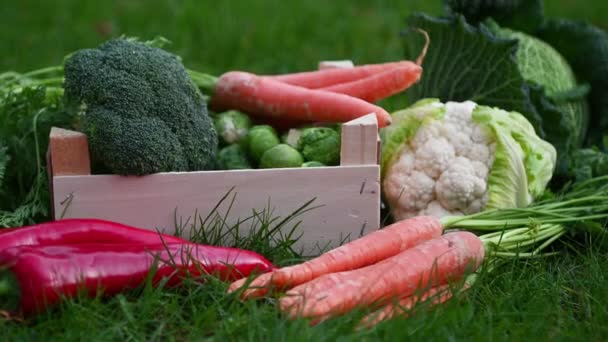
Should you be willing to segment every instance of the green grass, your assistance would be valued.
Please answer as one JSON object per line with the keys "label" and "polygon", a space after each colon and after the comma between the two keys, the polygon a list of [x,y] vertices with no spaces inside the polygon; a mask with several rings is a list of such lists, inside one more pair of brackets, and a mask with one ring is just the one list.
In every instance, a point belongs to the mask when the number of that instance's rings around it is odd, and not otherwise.
{"label": "green grass", "polygon": [[[409,318],[401,317],[383,323],[371,329],[357,329],[357,321],[370,311],[364,309],[312,326],[304,319],[289,321],[277,309],[277,296],[242,302],[233,294],[226,294],[227,284],[210,277],[185,279],[180,288],[155,288],[147,284],[141,287],[110,298],[90,298],[82,297],[65,301],[53,309],[24,321],[0,321],[0,329],[5,340],[46,340],[50,338],[69,341],[94,339],[98,341],[133,340],[157,341],[176,340],[246,340],[325,341],[348,340],[407,339],[505,341],[534,340],[600,340],[608,331],[604,323],[608,319],[606,277],[608,258],[605,252],[588,244],[578,253],[565,253],[559,256],[537,260],[512,260],[494,273],[482,273],[472,288],[440,307],[431,308],[423,303]],[[301,212],[291,217],[280,219],[274,216],[270,209],[254,215],[239,227],[252,227],[252,235],[234,238],[239,226],[224,227],[224,219],[227,212],[213,212],[208,220],[198,219],[193,239],[212,244],[225,244],[229,241],[234,241],[233,245],[262,252],[280,266],[301,261],[291,248],[291,243],[277,234],[279,227],[284,232],[296,229]],[[309,205],[303,204],[302,210],[313,210],[314,202]]]}
{"label": "green grass", "polygon": [[[353,327],[360,312],[310,328],[305,321],[288,321],[277,312],[274,299],[242,303],[225,294],[226,285],[210,279],[203,285],[190,280],[180,289],[155,289],[146,287],[109,299],[81,299],[67,302],[48,313],[24,322],[0,320],[1,340],[198,340],[202,338],[238,340],[402,340],[407,339],[508,341],[527,340],[600,340],[608,334],[606,326],[608,295],[605,276],[608,272],[608,261],[604,252],[585,247],[580,254],[571,253],[533,262],[515,261],[492,274],[482,276],[471,290],[440,308],[421,311],[408,319],[397,319],[368,331],[354,331]],[[422,10],[432,13],[440,13],[439,1],[412,0],[292,1],[266,0],[262,1],[226,0],[142,1],[21,0],[0,2],[0,69],[22,71],[60,63],[64,55],[76,49],[95,46],[109,37],[125,34],[147,39],[161,34],[173,42],[169,49],[181,56],[188,67],[217,75],[232,68],[262,73],[277,73],[315,68],[317,61],[327,59],[351,59],[360,64],[398,59],[402,54],[398,34],[408,13]],[[606,1],[564,1],[547,1],[546,8],[549,15],[586,19],[607,28],[604,15],[608,10]],[[281,266],[300,260],[286,242],[274,248],[258,236],[238,239],[238,245],[259,251]],[[262,234],[272,227],[267,218],[257,227]],[[216,243],[218,236],[205,236],[204,242]]]}

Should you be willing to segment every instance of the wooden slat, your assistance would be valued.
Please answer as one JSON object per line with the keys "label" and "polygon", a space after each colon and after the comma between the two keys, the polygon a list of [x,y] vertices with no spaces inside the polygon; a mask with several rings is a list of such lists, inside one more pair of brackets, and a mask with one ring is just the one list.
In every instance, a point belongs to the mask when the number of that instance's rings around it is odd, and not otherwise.
{"label": "wooden slat", "polygon": [[87,138],[85,134],[78,132],[55,127],[52,127],[49,138],[48,159],[51,174],[55,176],[68,175],[87,175],[91,173],[90,165],[90,161]]}
{"label": "wooden slat", "polygon": [[318,64],[318,69],[320,70],[336,68],[350,68],[354,67],[354,63],[350,60],[337,60],[333,61],[320,61]]}
{"label": "wooden slat", "polygon": [[342,166],[357,165],[374,165],[378,164],[379,153],[378,134],[378,126],[377,119],[374,113],[367,115],[343,124],[342,126],[341,149],[340,163]]}
{"label": "wooden slat", "polygon": [[[320,249],[335,247],[344,239],[352,239],[375,230],[380,226],[380,171],[378,165],[362,166],[284,169],[215,171],[176,173],[163,173],[140,177],[125,177],[113,175],[57,176],[53,178],[54,198],[54,211],[59,216],[64,211],[64,218],[77,217],[102,218],[150,229],[159,229],[169,232],[174,230],[175,209],[184,221],[197,211],[204,218],[215,204],[233,187],[236,197],[228,217],[230,224],[251,216],[253,209],[261,210],[268,209],[268,200],[274,209],[273,216],[285,217],[309,200],[316,198],[311,206],[322,206],[304,214],[296,219],[303,221],[297,231],[303,235],[296,245],[305,255],[317,255]],[[241,224],[242,233],[247,233],[252,222]],[[220,213],[225,213],[228,203],[224,203],[220,208]]]}

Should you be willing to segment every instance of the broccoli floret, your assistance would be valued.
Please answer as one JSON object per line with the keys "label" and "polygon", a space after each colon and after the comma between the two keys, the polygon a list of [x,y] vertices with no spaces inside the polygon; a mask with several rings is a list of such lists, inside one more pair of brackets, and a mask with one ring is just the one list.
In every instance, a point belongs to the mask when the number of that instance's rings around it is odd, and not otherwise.
{"label": "broccoli floret", "polygon": [[164,50],[134,41],[120,38],[107,41],[95,49],[86,49],[75,52],[65,63],[65,97],[68,103],[84,107],[83,130],[88,134],[92,158],[113,173],[125,175],[141,175],[159,172],[206,170],[214,168],[218,145],[218,136],[207,110],[207,106],[200,92],[190,79],[185,68],[178,57]]}

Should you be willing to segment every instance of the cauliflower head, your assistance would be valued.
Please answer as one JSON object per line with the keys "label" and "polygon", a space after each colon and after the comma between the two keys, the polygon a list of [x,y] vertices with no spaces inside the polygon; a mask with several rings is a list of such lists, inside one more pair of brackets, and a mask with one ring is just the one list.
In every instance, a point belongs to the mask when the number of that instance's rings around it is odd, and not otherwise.
{"label": "cauliflower head", "polygon": [[471,214],[490,208],[525,207],[543,192],[552,176],[556,161],[556,150],[551,144],[539,138],[532,126],[522,114],[479,105],[471,101],[443,103],[436,99],[424,99],[404,110],[393,113],[393,123],[380,131],[383,144],[382,164],[382,187],[384,200],[388,205],[394,218],[400,220],[419,215],[428,215],[438,217]]}

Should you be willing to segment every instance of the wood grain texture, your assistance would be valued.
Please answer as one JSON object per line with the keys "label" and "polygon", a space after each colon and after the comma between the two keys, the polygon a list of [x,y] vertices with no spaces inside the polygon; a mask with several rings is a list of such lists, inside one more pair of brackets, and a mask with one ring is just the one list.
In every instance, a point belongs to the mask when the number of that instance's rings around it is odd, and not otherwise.
{"label": "wood grain texture", "polygon": [[342,124],[340,166],[360,165],[377,165],[379,160],[379,144],[378,123],[375,115],[372,113]]}
{"label": "wood grain texture", "polygon": [[65,175],[87,175],[91,173],[89,152],[88,147],[88,141],[85,134],[78,132],[55,127],[52,127],[49,138],[48,156],[49,160],[49,165],[52,165],[50,172],[54,175],[58,176]]}
{"label": "wood grain texture", "polygon": [[[54,210],[58,217],[62,212],[64,218],[75,217],[103,218],[149,229],[159,229],[171,233],[175,227],[174,221],[176,212],[184,221],[196,212],[204,218],[216,203],[233,187],[236,195],[229,217],[229,225],[252,216],[253,209],[260,211],[268,208],[269,201],[274,216],[285,217],[309,200],[316,199],[310,206],[321,206],[297,218],[302,221],[296,232],[302,235],[296,246],[304,255],[317,255],[319,250],[337,246],[342,240],[349,240],[378,229],[380,225],[380,169],[376,165],[313,168],[213,171],[174,173],[162,173],[140,177],[128,177],[113,175],[57,176],[53,178]],[[241,224],[242,233],[246,233],[251,226],[251,221]],[[229,203],[220,206],[220,213],[225,213]],[[376,146],[374,138],[372,146]]]}
{"label": "wood grain texture", "polygon": [[205,217],[222,198],[233,189],[234,203],[231,197],[219,207],[219,214],[223,215],[230,209],[226,230],[237,222],[245,220],[240,226],[240,234],[248,234],[255,220],[251,216],[270,210],[270,216],[284,218],[309,201],[314,199],[310,206],[315,208],[303,214],[284,228],[283,234],[288,234],[297,222],[301,221],[296,231],[297,242],[295,248],[305,255],[317,255],[322,251],[378,229],[380,225],[380,181],[378,124],[374,113],[365,116],[342,125],[341,167],[183,172],[160,173],[141,177],[127,177],[115,175],[90,175],[90,163],[86,136],[80,133],[54,128],[51,133],[48,155],[52,210],[55,218],[100,218],[149,229],[157,229],[170,233],[174,232],[177,224],[186,230],[182,233],[187,237],[193,221],[198,217]]}

